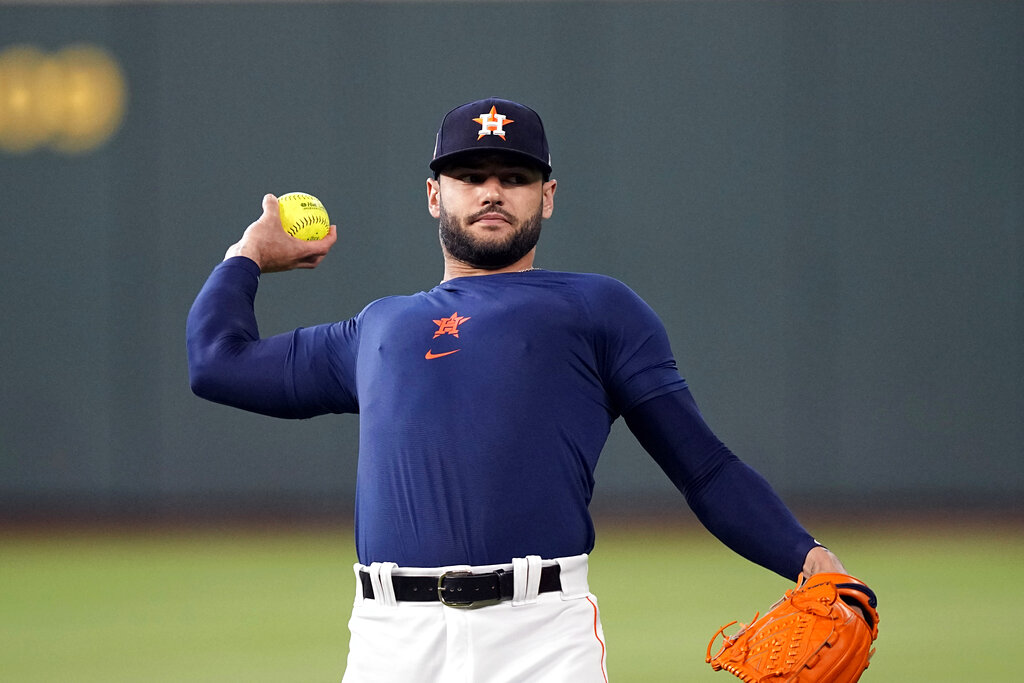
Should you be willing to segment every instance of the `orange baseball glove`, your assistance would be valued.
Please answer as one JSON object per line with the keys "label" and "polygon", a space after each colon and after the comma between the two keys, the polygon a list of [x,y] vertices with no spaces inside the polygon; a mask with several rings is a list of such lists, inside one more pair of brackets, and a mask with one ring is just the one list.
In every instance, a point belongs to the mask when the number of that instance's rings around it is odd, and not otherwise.
{"label": "orange baseball glove", "polygon": [[[706,660],[714,670],[726,670],[747,683],[855,683],[869,664],[878,630],[877,600],[870,588],[856,578],[840,573],[819,573],[805,579],[801,573],[795,586],[761,618],[756,613],[751,624],[745,625],[732,637],[723,632],[737,622],[728,623],[716,632],[708,646]],[[725,643],[716,655],[711,656],[711,648],[721,633]],[[851,606],[861,609],[862,617]]]}

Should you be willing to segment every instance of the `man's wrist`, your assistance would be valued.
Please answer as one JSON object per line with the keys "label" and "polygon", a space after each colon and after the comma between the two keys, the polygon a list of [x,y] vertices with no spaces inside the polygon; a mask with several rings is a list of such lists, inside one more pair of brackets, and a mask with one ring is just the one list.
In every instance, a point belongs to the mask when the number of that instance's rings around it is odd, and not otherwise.
{"label": "man's wrist", "polygon": [[803,567],[803,573],[808,576],[818,573],[826,572],[839,573],[847,573],[844,566],[837,556],[824,546],[820,545],[816,545],[806,555]]}
{"label": "man's wrist", "polygon": [[238,242],[229,247],[224,258],[226,260],[233,257],[240,256],[246,257],[253,261],[256,265],[262,269],[261,261],[259,257],[258,251],[249,245],[242,242]]}

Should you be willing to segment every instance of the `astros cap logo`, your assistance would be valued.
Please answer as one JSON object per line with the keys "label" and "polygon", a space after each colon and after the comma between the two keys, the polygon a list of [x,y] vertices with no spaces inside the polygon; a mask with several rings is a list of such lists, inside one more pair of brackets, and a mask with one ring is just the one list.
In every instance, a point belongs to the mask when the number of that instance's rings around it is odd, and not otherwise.
{"label": "astros cap logo", "polygon": [[496,106],[493,104],[489,113],[483,113],[477,118],[471,119],[475,122],[481,124],[481,128],[478,134],[477,141],[487,135],[495,135],[499,137],[503,140],[506,140],[505,136],[504,125],[515,122],[511,119],[508,119],[505,115],[497,113]]}
{"label": "astros cap logo", "polygon": [[551,172],[551,158],[542,122],[535,111],[524,105],[508,100],[492,97],[467,103],[453,109],[444,116],[435,138],[434,153],[428,167],[437,175],[456,160],[458,156],[469,153],[501,153],[539,167],[547,179]]}

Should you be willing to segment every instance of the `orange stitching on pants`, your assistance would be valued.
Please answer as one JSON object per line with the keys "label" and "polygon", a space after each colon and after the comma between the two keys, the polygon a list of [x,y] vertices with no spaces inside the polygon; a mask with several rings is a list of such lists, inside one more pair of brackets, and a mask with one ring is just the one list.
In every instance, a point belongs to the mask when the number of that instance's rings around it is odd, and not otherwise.
{"label": "orange stitching on pants", "polygon": [[586,599],[591,605],[594,611],[594,632],[595,638],[599,643],[601,647],[601,668],[605,683],[608,683],[608,679],[605,664],[605,655],[606,651],[605,644],[602,640],[598,632],[599,617],[597,605],[588,596]]}

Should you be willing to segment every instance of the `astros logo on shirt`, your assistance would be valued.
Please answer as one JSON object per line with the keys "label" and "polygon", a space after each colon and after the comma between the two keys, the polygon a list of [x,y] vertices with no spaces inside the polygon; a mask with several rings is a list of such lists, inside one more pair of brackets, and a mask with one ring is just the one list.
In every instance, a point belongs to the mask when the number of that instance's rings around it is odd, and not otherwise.
{"label": "astros logo on shirt", "polygon": [[[449,335],[459,339],[459,326],[472,318],[465,316],[459,316],[458,312],[454,312],[451,316],[432,320],[438,327],[433,336],[434,339],[444,335]],[[438,358],[456,353],[462,349],[456,349],[443,352],[435,353],[430,349],[426,353],[425,358],[429,360]]]}

